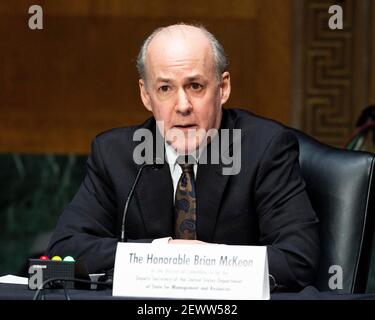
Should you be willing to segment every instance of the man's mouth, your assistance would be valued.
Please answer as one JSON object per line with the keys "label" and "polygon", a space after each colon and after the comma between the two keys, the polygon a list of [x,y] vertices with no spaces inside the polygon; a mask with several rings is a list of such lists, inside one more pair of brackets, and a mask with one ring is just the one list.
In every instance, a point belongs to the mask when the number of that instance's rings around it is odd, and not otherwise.
{"label": "man's mouth", "polygon": [[189,129],[196,129],[199,127],[195,124],[186,124],[182,125],[175,125],[174,128],[183,130],[186,129],[184,130]]}

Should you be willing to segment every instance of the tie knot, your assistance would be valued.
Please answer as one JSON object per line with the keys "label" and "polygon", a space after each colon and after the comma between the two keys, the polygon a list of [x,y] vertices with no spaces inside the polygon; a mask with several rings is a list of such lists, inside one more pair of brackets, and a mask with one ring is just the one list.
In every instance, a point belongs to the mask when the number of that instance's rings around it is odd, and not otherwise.
{"label": "tie knot", "polygon": [[180,165],[181,168],[184,173],[192,173],[193,171],[194,165],[196,162],[193,156],[189,155],[183,155],[185,156],[180,156],[178,157],[176,162]]}

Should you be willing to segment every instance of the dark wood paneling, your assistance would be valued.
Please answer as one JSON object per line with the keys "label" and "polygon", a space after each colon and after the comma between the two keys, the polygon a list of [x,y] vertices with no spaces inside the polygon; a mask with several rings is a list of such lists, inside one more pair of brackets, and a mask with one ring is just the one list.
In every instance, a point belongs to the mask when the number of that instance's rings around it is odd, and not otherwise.
{"label": "dark wood paneling", "polygon": [[257,28],[255,34],[255,41],[252,45],[252,50],[256,51],[256,62],[252,71],[255,87],[251,89],[255,94],[256,99],[253,108],[256,112],[267,117],[274,118],[286,124],[290,124],[291,116],[291,58],[292,47],[291,38],[291,22],[292,17],[290,0],[277,1],[271,0],[264,0],[258,5],[257,16]]}
{"label": "dark wood paneling", "polygon": [[38,4],[42,6],[45,12],[55,16],[83,16],[81,17],[96,16],[112,17],[119,16],[133,17],[154,18],[160,18],[173,17],[174,19],[185,18],[188,16],[192,16],[200,18],[242,18],[246,19],[253,18],[261,1],[257,0],[239,0],[235,1],[221,0],[209,0],[205,1],[197,0],[175,0],[172,2],[169,0],[73,0],[41,0],[37,1],[33,0],[13,0],[9,1],[2,1],[0,4],[0,14],[13,14],[18,15],[22,12],[27,12],[27,8],[31,5]]}
{"label": "dark wood paneling", "polygon": [[[289,17],[289,1],[251,0],[230,2],[213,0],[204,2],[198,1],[189,2],[175,1],[178,6],[171,6],[169,1],[120,1],[116,0],[90,1],[39,1],[44,10],[44,30],[31,31],[27,28],[28,8],[33,2],[17,0],[0,4],[0,36],[2,40],[0,60],[0,152],[57,153],[87,153],[92,139],[97,133],[113,127],[140,123],[150,115],[143,107],[139,98],[135,60],[141,42],[154,28],[176,22],[197,20],[202,22],[216,35],[226,48],[230,61],[233,86],[232,95],[226,106],[235,106],[250,109],[260,114],[288,123],[289,117]],[[268,18],[272,11],[273,19]]]}

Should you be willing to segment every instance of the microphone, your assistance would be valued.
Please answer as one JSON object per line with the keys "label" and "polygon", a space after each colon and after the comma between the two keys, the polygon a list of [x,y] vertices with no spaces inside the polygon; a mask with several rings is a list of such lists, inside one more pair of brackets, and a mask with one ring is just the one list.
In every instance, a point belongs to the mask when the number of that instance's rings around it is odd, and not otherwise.
{"label": "microphone", "polygon": [[135,179],[134,180],[131,190],[130,190],[126,201],[122,218],[121,231],[121,235],[120,242],[125,242],[125,221],[128,208],[130,201],[134,193],[137,184],[142,172],[145,167],[150,166],[155,170],[157,170],[161,169],[164,165],[164,164],[162,160],[163,159],[157,158],[152,161],[154,162],[150,164],[148,163],[144,163],[139,169]]}

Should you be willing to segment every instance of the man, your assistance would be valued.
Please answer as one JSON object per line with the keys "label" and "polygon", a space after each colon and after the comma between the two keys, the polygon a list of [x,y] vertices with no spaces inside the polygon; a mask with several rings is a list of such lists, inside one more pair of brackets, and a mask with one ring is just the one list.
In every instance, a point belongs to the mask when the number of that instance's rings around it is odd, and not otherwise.
{"label": "man", "polygon": [[[156,30],[145,42],[138,56],[139,83],[141,98],[146,109],[152,112],[154,117],[139,126],[111,130],[96,137],[92,144],[92,151],[87,164],[87,175],[77,194],[61,216],[49,247],[49,255],[71,255],[85,260],[91,272],[105,271],[113,267],[117,242],[120,238],[125,202],[134,180],[141,166],[135,163],[134,152],[139,144],[132,138],[138,129],[149,129],[155,138],[160,135],[165,139],[165,156],[169,163],[156,170],[151,167],[144,168],[127,211],[124,236],[127,241],[162,241],[172,243],[221,243],[236,245],[267,245],[270,273],[278,285],[289,290],[297,290],[311,283],[318,265],[319,246],[316,216],[310,205],[299,170],[298,159],[298,143],[295,137],[281,125],[240,110],[226,110],[222,108],[231,93],[230,76],[223,48],[205,28],[179,24]],[[202,150],[208,150],[224,130],[232,131],[241,129],[241,168],[238,174],[223,174],[223,163],[202,163],[200,157]],[[192,162],[180,165],[181,155],[194,155]],[[216,129],[219,134],[210,139],[200,133]],[[234,143],[230,143],[228,148],[234,153]],[[170,134],[178,130],[182,135]],[[213,142],[205,147],[205,140]]]}

